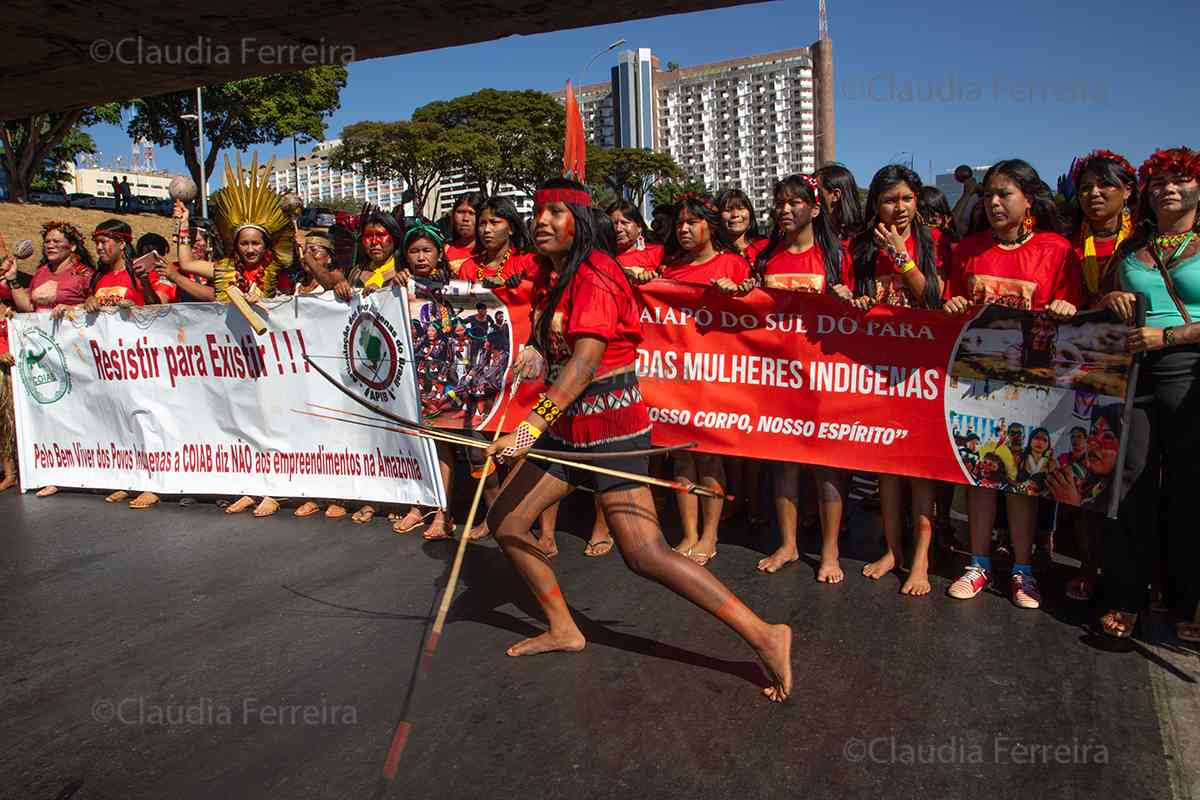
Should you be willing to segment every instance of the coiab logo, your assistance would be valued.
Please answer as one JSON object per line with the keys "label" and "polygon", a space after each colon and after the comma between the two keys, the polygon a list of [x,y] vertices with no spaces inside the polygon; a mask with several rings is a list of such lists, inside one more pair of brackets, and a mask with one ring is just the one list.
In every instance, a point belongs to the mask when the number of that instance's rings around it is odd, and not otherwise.
{"label": "coiab logo", "polygon": [[40,404],[53,404],[71,392],[71,382],[64,353],[52,337],[39,328],[35,328],[22,334],[20,353],[17,362],[23,385],[30,396]]}

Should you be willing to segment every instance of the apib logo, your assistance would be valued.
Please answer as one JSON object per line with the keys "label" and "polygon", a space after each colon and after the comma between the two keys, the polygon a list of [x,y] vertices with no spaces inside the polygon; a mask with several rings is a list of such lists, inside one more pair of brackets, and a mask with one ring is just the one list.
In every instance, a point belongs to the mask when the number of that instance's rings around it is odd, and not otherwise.
{"label": "apib logo", "polygon": [[71,382],[64,354],[52,337],[39,328],[24,333],[21,338],[21,346],[17,362],[23,386],[34,400],[42,404],[52,404],[63,398],[71,390]]}
{"label": "apib logo", "polygon": [[360,307],[344,329],[344,353],[350,378],[362,386],[364,395],[372,401],[392,402],[396,399],[403,373],[403,367],[406,360],[401,339],[394,326],[385,318],[365,307]]}

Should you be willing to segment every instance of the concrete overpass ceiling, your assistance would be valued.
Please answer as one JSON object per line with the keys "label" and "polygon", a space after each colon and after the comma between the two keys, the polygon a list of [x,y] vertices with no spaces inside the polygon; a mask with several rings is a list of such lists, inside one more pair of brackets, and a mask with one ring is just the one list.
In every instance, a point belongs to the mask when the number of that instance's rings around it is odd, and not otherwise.
{"label": "concrete overpass ceiling", "polygon": [[[514,35],[527,35],[742,4],[752,0],[555,0],[457,0],[390,3],[377,0],[261,0],[257,1],[209,0],[194,3],[63,0],[7,0],[5,47],[0,48],[0,119],[163,93],[321,63],[339,63],[350,46],[359,60],[488,41]],[[254,37],[254,42],[243,46],[243,37]]]}

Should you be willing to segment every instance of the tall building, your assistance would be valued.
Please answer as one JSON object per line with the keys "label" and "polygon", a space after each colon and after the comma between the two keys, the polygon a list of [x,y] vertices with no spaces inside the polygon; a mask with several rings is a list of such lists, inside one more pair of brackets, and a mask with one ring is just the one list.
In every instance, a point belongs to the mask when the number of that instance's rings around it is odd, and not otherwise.
{"label": "tall building", "polygon": [[[430,194],[424,214],[428,218],[436,220],[451,213],[457,198],[466,192],[479,190],[476,184],[468,184],[466,176],[460,172],[443,175],[436,190]],[[513,202],[518,212],[524,216],[531,216],[533,212],[533,197],[508,184],[501,184],[496,196],[507,197]]]}
{"label": "tall building", "polygon": [[810,172],[835,157],[834,102],[831,42],[825,37],[811,46],[683,68],[661,69],[657,58],[646,48],[621,52],[610,83],[579,87],[578,95],[588,140],[602,146],[642,147],[670,153],[687,174],[715,190],[738,186],[748,194],[763,218],[774,203],[770,193],[776,179],[795,172]]}
{"label": "tall building", "polygon": [[343,172],[332,169],[329,164],[330,153],[341,142],[339,138],[316,144],[308,154],[300,154],[294,162],[292,158],[276,159],[267,183],[276,192],[296,191],[307,205],[318,206],[322,201],[340,197],[351,197],[389,210],[403,202],[404,182],[398,178],[387,180],[367,178],[357,171]]}

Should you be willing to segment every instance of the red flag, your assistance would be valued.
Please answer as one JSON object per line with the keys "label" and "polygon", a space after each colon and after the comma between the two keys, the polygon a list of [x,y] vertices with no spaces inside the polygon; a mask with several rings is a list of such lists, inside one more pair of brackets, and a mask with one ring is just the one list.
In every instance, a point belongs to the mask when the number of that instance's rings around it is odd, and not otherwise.
{"label": "red flag", "polygon": [[581,183],[585,182],[586,146],[586,139],[580,109],[570,81],[568,80],[566,90],[566,102],[565,106],[566,120],[566,128],[564,145],[563,168],[564,176],[573,178]]}

